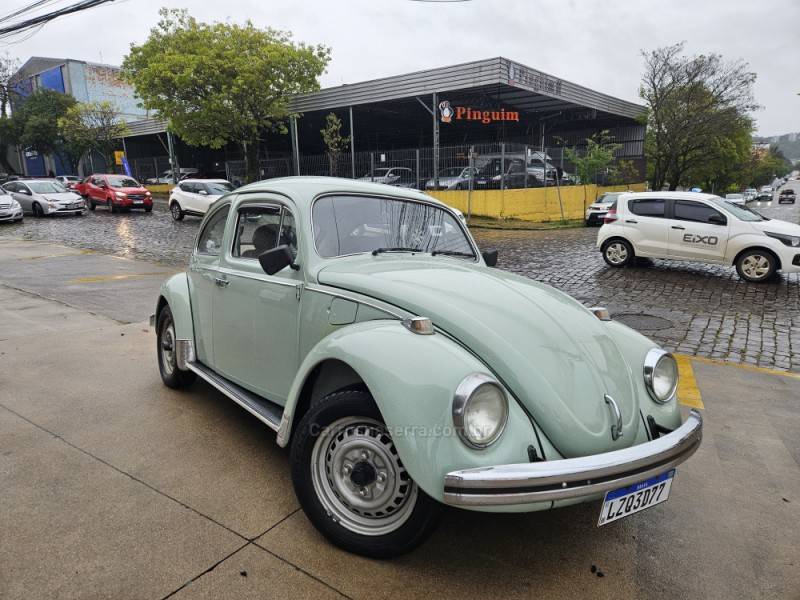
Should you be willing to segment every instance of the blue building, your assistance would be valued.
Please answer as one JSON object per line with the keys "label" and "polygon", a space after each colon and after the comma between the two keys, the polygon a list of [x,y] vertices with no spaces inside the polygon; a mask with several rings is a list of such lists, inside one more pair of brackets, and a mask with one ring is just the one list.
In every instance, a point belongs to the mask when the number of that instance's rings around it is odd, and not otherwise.
{"label": "blue building", "polygon": [[[125,121],[134,121],[149,117],[148,112],[140,107],[132,86],[121,80],[119,67],[65,58],[30,57],[13,76],[15,94],[12,95],[12,111],[23,102],[27,96],[39,89],[47,89],[72,95],[78,102],[97,102],[108,101],[112,103]],[[68,174],[69,167],[62,164],[57,156],[42,156],[35,152],[22,149],[25,174],[31,176],[43,176],[52,171],[56,174]],[[102,157],[92,155],[89,159],[93,164],[93,170],[101,171],[104,166]]]}

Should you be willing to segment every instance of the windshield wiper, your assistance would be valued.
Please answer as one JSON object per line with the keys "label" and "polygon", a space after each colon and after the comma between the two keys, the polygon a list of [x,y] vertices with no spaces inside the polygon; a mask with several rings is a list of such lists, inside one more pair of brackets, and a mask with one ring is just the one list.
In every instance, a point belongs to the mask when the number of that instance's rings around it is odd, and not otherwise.
{"label": "windshield wiper", "polygon": [[373,250],[371,255],[375,256],[381,253],[390,252],[419,252],[423,251],[419,248],[401,247],[382,247]]}
{"label": "windshield wiper", "polygon": [[449,250],[435,250],[430,254],[433,256],[440,255],[453,256],[468,257],[473,258],[475,257],[474,253],[469,253],[457,251]]}

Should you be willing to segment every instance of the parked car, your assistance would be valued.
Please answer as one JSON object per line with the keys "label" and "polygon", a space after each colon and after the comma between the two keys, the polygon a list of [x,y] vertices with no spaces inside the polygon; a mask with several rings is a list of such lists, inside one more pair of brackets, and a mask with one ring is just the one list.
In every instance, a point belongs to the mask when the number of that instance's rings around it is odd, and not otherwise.
{"label": "parked car", "polygon": [[142,209],[146,212],[151,212],[153,206],[152,195],[148,190],[134,179],[124,175],[108,174],[95,174],[86,178],[77,188],[86,199],[87,207],[93,211],[98,205],[105,206],[112,212],[127,211],[134,209]]}
{"label": "parked car", "polygon": [[26,179],[7,182],[2,186],[20,205],[24,213],[32,214],[37,217],[59,214],[65,214],[82,215],[85,207],[84,201],[79,194],[68,190],[59,182],[52,179]]}
{"label": "parked car", "polygon": [[606,192],[599,197],[595,202],[591,204],[586,211],[585,218],[585,223],[587,226],[598,225],[602,225],[604,218],[608,211],[613,205],[617,198],[622,192]]}
{"label": "parked car", "polygon": [[63,186],[72,191],[75,191],[75,186],[81,182],[81,178],[77,176],[65,175],[55,176],[55,180],[59,181]]}
{"label": "parked car", "polygon": [[187,215],[203,217],[212,203],[224,195],[234,190],[233,184],[223,179],[186,179],[174,187],[170,194],[169,203],[170,212],[174,220],[179,221]]}
{"label": "parked car", "polygon": [[441,504],[489,512],[535,511],[601,498],[600,525],[665,501],[677,466],[697,450],[702,436],[702,416],[693,410],[683,422],[676,398],[678,374],[675,358],[642,335],[611,319],[604,308],[591,309],[549,286],[495,268],[497,251],[481,250],[450,208],[423,193],[344,179],[295,177],[256,182],[216,201],[203,220],[187,270],[163,283],[153,314],[159,371],[165,386],[182,388],[201,378],[274,430],[280,447],[291,446],[292,482],[301,506],[312,523],[335,545],[367,556],[386,557],[404,553],[423,541],[436,523]]}
{"label": "parked car", "polygon": [[542,182],[537,177],[535,168],[526,168],[524,158],[492,158],[480,168],[474,183],[476,189],[498,189],[502,187],[506,189],[541,186]]}
{"label": "parked car", "polygon": [[18,222],[23,220],[23,211],[20,204],[2,187],[0,187],[0,222]]}
{"label": "parked car", "polygon": [[794,204],[796,197],[794,190],[790,188],[785,189],[781,190],[778,196],[778,204],[789,203]]}
{"label": "parked car", "polygon": [[597,246],[609,266],[620,267],[632,264],[636,257],[646,257],[694,261],[735,266],[740,277],[749,282],[763,282],[769,280],[779,269],[785,273],[800,272],[800,225],[764,217],[747,207],[713,195],[681,192],[623,193],[607,216],[597,236]]}
{"label": "parked car", "polygon": [[[173,184],[172,169],[168,169],[161,174],[161,175],[154,178],[149,178],[144,181],[147,184],[153,185],[158,184]],[[200,171],[196,168],[179,168],[178,173],[178,181],[181,181],[187,178],[196,176]]]}
{"label": "parked car", "polygon": [[735,204],[744,205],[746,204],[746,200],[744,194],[736,193],[729,193],[725,195],[725,199]]}
{"label": "parked car", "polygon": [[416,179],[412,169],[404,167],[393,167],[391,168],[376,168],[372,174],[367,174],[359,179],[362,181],[369,181],[375,183],[380,183],[397,187],[412,188],[416,187]]}
{"label": "parked car", "polygon": [[758,190],[754,188],[748,188],[744,190],[744,197],[746,202],[753,200],[755,200],[758,195]]}
{"label": "parked car", "polygon": [[470,178],[474,179],[478,172],[478,169],[474,167],[451,167],[440,170],[438,180],[438,188],[433,177],[425,183],[425,190],[463,190],[469,188]]}

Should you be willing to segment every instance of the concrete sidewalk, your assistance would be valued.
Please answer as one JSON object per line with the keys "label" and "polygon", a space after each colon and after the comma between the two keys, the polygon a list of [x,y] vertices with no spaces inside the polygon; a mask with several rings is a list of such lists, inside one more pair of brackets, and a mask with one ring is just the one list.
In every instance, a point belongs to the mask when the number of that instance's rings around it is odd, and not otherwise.
{"label": "concrete sidewalk", "polygon": [[[92,305],[92,315],[80,306],[100,301],[54,282],[47,294],[72,306],[0,285],[0,598],[248,598],[325,597],[380,598],[425,596],[529,598],[792,598],[800,591],[800,380],[698,362],[693,365],[705,408],[706,428],[702,449],[678,471],[669,502],[598,530],[598,504],[525,515],[494,515],[448,510],[434,536],[414,553],[393,561],[372,561],[344,553],[324,541],[299,510],[290,482],[288,452],[276,446],[273,433],[201,381],[183,393],[162,386],[155,361],[155,338],[143,321],[121,325],[105,307]],[[123,297],[144,316],[152,304],[157,284],[144,277],[132,288],[126,279],[103,280],[105,299]],[[8,264],[16,286],[45,284],[19,280],[24,256],[13,262],[3,256],[0,283],[7,283]],[[132,261],[131,272],[149,272],[152,266]],[[75,267],[63,281],[90,276]]]}

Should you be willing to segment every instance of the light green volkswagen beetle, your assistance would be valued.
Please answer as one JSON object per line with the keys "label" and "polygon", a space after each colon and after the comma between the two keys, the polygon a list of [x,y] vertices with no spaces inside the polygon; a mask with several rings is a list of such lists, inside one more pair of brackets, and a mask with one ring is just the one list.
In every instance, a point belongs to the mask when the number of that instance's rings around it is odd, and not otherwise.
{"label": "light green volkswagen beetle", "polygon": [[387,557],[406,552],[424,540],[433,528],[442,504],[491,512],[536,511],[603,498],[598,524],[602,525],[666,501],[677,465],[693,454],[702,440],[702,418],[693,410],[683,422],[676,400],[677,368],[673,357],[628,327],[610,320],[604,308],[589,309],[554,288],[493,268],[497,251],[481,252],[454,211],[422,192],[351,180],[298,177],[272,180],[243,187],[214,203],[201,225],[188,270],[163,283],[153,320],[157,333],[158,365],[166,386],[187,387],[199,376],[277,432],[278,445],[291,447],[292,480],[306,515],[323,534],[342,548],[372,557]]}

